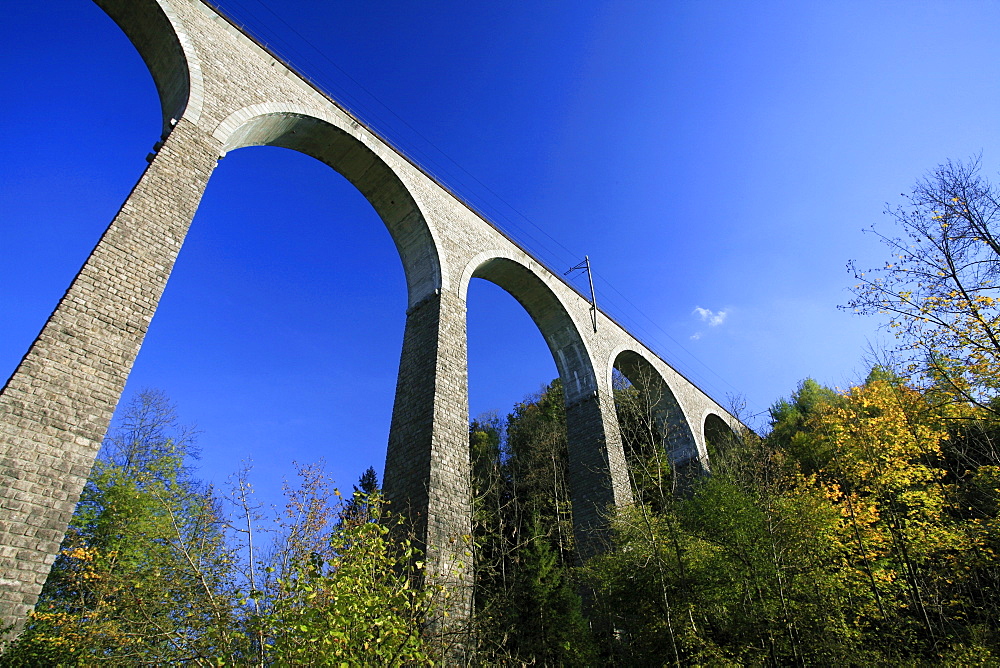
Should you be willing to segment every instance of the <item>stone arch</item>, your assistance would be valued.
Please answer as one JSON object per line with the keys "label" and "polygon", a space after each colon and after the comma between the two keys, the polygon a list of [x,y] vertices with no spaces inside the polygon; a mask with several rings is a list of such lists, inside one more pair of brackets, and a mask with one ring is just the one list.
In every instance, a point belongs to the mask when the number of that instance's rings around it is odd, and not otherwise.
{"label": "stone arch", "polygon": [[154,81],[160,99],[164,137],[181,117],[196,123],[200,117],[204,90],[200,62],[191,41],[167,0],[95,0],[96,4],[115,21],[133,44],[145,63]]}
{"label": "stone arch", "polygon": [[502,251],[494,250],[479,254],[468,264],[463,275],[460,290],[462,301],[466,300],[469,283],[472,278],[481,278],[493,283],[505,291],[521,304],[535,323],[549,348],[563,383],[567,404],[572,403],[593,395],[597,388],[594,368],[584,339],[566,307],[548,285],[529,267]]}
{"label": "stone arch", "polygon": [[538,328],[551,352],[564,387],[566,411],[570,490],[578,552],[583,559],[597,553],[606,542],[607,514],[610,506],[627,506],[632,500],[621,443],[612,418],[614,408],[610,396],[600,392],[591,353],[571,311],[543,277],[542,272],[503,251],[488,251],[478,255],[466,265],[460,286],[460,298],[465,304],[469,282],[473,277],[488,280],[509,293],[523,306]]}
{"label": "stone arch", "polygon": [[708,411],[704,417],[703,422],[703,430],[705,446],[710,456],[724,451],[739,439],[739,435],[724,417],[714,412]]}
{"label": "stone arch", "polygon": [[653,421],[660,433],[664,435],[664,444],[672,466],[684,477],[700,474],[704,469],[697,445],[697,441],[688,419],[669,385],[652,363],[639,353],[630,349],[622,349],[614,356],[609,375],[616,368],[637,389],[649,419]]}
{"label": "stone arch", "polygon": [[262,104],[237,111],[219,125],[213,136],[223,145],[222,154],[242,147],[266,145],[286,148],[306,154],[328,165],[349,180],[371,204],[387,227],[402,261],[408,288],[408,303],[411,308],[444,286],[443,268],[439,256],[436,236],[409,188],[392,167],[359,137],[341,128],[333,116],[290,105]]}
{"label": "stone arch", "polygon": [[[275,145],[305,153],[334,168],[358,188],[385,222],[401,256],[410,297],[386,462],[385,496],[409,512],[417,544],[426,548],[427,572],[455,581],[450,607],[459,621],[469,614],[468,588],[460,587],[461,567],[466,561],[463,538],[470,534],[465,288],[473,276],[492,281],[522,303],[546,340],[565,385],[574,517],[581,554],[599,551],[609,506],[629,504],[631,495],[603,354],[618,341],[634,341],[616,322],[603,317],[602,332],[589,333],[589,304],[435,181],[308,84],[238,29],[200,32],[204,16],[190,22],[187,34],[179,18],[212,8],[200,0],[94,0],[126,33],[147,65],[159,93],[164,137],[138,182],[0,394],[0,538],[0,626],[20,624],[37,597],[179,251],[219,157],[230,150],[253,145]],[[664,369],[689,408],[711,401],[635,342],[638,353],[621,351],[613,360]],[[225,69],[206,68],[217,104],[234,112],[220,124],[201,110],[205,89],[197,54],[231,56]],[[463,264],[445,264],[458,254],[489,248],[495,244],[507,250],[483,253],[468,263],[460,285],[449,284],[448,265],[457,273]],[[697,455],[700,436],[687,430],[677,452]],[[603,351],[596,365],[593,350]]]}

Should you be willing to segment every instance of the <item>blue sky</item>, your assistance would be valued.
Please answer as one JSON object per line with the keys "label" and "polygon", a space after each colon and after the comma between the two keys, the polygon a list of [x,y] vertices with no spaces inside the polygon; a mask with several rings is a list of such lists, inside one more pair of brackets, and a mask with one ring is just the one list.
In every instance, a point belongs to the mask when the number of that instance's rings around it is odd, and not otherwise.
{"label": "blue sky", "polygon": [[[847,260],[879,265],[884,254],[866,227],[889,225],[882,209],[941,161],[981,153],[988,176],[1000,168],[999,4],[982,2],[433,2],[224,0],[224,8],[557,270],[591,256],[600,304],[719,401],[742,393],[751,412],[761,412],[808,376],[841,388],[864,374],[866,347],[882,340],[876,322],[837,311],[848,296]],[[271,496],[298,461],[325,458],[338,483],[349,486],[368,465],[382,467],[404,319],[406,288],[392,241],[369,205],[344,179],[311,158],[279,149],[254,147],[229,153],[213,177],[126,390],[158,386],[175,399],[183,419],[201,428],[202,476],[219,482],[245,459],[253,459],[258,487]],[[44,3],[6,3],[0,11],[0,85],[6,104],[0,106],[0,373],[8,376],[137,179],[161,127],[155,90],[141,60],[116,26],[88,0],[54,0]],[[506,410],[557,374],[543,340],[517,302],[491,284],[474,282],[469,309],[471,411]]]}

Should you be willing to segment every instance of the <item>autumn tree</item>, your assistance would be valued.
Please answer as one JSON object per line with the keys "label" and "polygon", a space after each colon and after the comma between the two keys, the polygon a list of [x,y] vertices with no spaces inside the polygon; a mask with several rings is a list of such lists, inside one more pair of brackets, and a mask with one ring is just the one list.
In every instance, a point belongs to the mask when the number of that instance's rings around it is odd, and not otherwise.
{"label": "autumn tree", "polygon": [[998,409],[990,402],[1000,385],[1000,195],[996,186],[980,175],[979,158],[964,162],[945,162],[919,181],[908,196],[906,204],[886,209],[899,229],[899,234],[874,232],[890,252],[890,259],[881,267],[865,270],[852,263],[848,265],[855,277],[854,298],[844,307],[863,314],[888,315],[888,328],[896,334],[899,354],[910,375],[919,374],[946,390],[950,395],[996,413]]}
{"label": "autumn tree", "polygon": [[[995,512],[984,489],[994,469],[967,473],[963,484],[950,483],[947,451],[971,406],[941,402],[883,369],[875,369],[866,382],[839,394],[810,381],[772,408],[772,433],[764,439],[746,433],[712,461],[712,475],[699,479],[691,491],[670,503],[651,504],[657,497],[638,495],[634,506],[616,510],[612,519],[614,542],[611,549],[586,566],[614,634],[604,636],[605,656],[617,665],[645,665],[658,660],[678,665],[738,664],[801,665],[844,663],[889,664],[918,660],[964,664],[973,656],[991,656],[993,577]],[[970,493],[985,494],[974,517],[960,506]]]}
{"label": "autumn tree", "polygon": [[[852,623],[857,633],[869,636],[868,648],[877,649],[884,660],[902,661],[920,657],[937,662],[970,652],[989,657],[992,644],[981,641],[995,632],[995,561],[996,488],[987,493],[982,483],[993,478],[994,467],[967,455],[959,466],[954,453],[975,453],[981,447],[967,442],[984,438],[975,415],[983,410],[972,404],[941,401],[936,388],[918,389],[890,371],[875,367],[865,382],[815,404],[804,421],[797,411],[776,411],[787,420],[774,428],[782,442],[796,444],[789,450],[797,464],[811,468],[819,451],[826,463],[811,473],[816,487],[825,487],[848,533],[840,539],[843,562],[841,573],[853,580],[851,595],[857,615]],[[891,634],[891,643],[878,640]],[[976,497],[977,508],[969,504]]]}

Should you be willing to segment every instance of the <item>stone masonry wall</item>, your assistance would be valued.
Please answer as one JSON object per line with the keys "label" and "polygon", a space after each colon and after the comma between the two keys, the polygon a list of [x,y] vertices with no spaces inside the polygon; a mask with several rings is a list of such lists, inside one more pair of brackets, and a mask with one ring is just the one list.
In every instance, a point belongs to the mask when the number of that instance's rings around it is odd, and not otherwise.
{"label": "stone masonry wall", "polygon": [[18,621],[35,603],[90,469],[183,239],[217,159],[217,146],[197,128],[183,121],[177,125],[128,198],[0,395],[0,586],[0,617]]}

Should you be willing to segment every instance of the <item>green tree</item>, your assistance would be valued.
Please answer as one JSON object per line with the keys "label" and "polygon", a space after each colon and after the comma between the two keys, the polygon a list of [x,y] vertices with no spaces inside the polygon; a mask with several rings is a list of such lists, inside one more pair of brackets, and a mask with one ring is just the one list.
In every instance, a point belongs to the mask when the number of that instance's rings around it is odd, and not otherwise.
{"label": "green tree", "polygon": [[181,660],[195,665],[212,664],[219,658],[234,660],[241,655],[238,593],[231,578],[234,556],[226,544],[219,504],[213,492],[192,479],[184,462],[191,450],[190,431],[179,428],[173,407],[161,392],[144,391],[128,405],[119,426],[106,441],[82,495],[37,606],[20,638],[8,650],[3,659],[10,665],[68,664],[108,661],[115,663],[154,663]]}
{"label": "green tree", "polygon": [[804,473],[812,473],[822,470],[828,463],[833,454],[832,450],[816,439],[810,437],[810,421],[840,401],[839,395],[832,389],[822,386],[810,377],[802,381],[790,399],[780,399],[770,408],[771,430],[767,441],[774,447],[782,450],[798,463]]}
{"label": "green tree", "polygon": [[474,628],[479,655],[494,658],[504,654],[509,632],[508,612],[514,581],[514,553],[517,548],[516,513],[511,481],[504,461],[502,444],[504,429],[503,420],[495,415],[486,415],[470,422],[470,447],[475,575],[473,592],[475,621]]}
{"label": "green tree", "polygon": [[[395,528],[404,526],[403,518],[390,516],[379,491],[356,492],[351,503],[340,502],[340,493],[332,488],[319,466],[300,467],[301,486],[288,491],[289,502],[284,522],[286,540],[282,541],[264,569],[271,575],[262,594],[264,605],[260,622],[263,628],[266,662],[281,665],[432,665],[443,642],[433,643],[423,631],[442,592],[432,581],[420,587],[412,566],[423,567],[410,540],[397,541]],[[361,487],[375,487],[371,474],[362,476]]]}
{"label": "green tree", "polygon": [[587,622],[583,616],[581,597],[576,593],[577,580],[571,570],[561,563],[558,549],[547,535],[541,520],[536,516],[529,525],[529,530],[516,555],[516,576],[510,600],[512,614],[517,635],[515,655],[523,661],[544,665],[586,665],[594,660],[594,652]]}
{"label": "green tree", "polygon": [[556,380],[539,394],[517,405],[505,421],[489,416],[473,422],[470,427],[476,568],[475,599],[479,660],[486,662],[552,665],[585,665],[593,660],[593,647],[578,594],[569,492],[567,481],[567,449],[564,402],[560,381]]}
{"label": "green tree", "polygon": [[354,485],[351,497],[346,500],[341,514],[349,521],[362,520],[371,516],[373,510],[368,507],[369,500],[377,497],[381,491],[379,486],[378,477],[374,467],[369,467],[360,477],[358,483]]}

